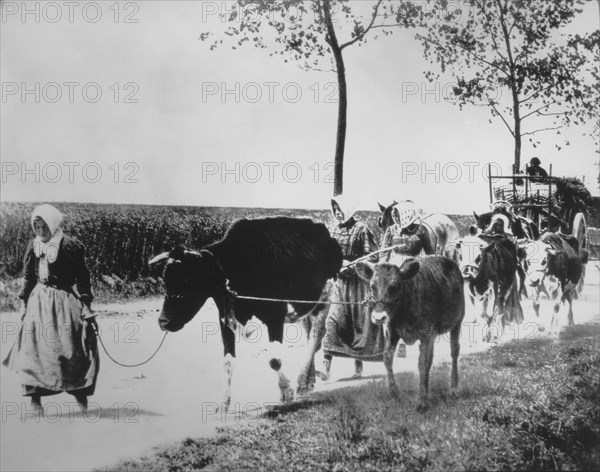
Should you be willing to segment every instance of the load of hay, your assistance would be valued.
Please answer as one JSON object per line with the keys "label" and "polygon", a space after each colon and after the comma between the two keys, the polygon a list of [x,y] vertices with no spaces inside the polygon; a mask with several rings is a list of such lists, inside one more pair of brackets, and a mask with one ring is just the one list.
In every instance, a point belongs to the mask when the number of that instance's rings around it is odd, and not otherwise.
{"label": "load of hay", "polygon": [[552,208],[552,214],[560,220],[563,231],[568,231],[570,224],[577,213],[581,212],[588,216],[592,207],[592,197],[590,191],[586,188],[584,183],[578,178],[566,177],[551,177],[551,180],[553,188],[554,204]]}
{"label": "load of hay", "polygon": [[547,205],[550,207],[550,220],[554,225],[558,224],[563,232],[570,232],[573,219],[577,213],[581,212],[588,217],[593,206],[591,193],[580,179],[571,177],[540,177],[526,183],[521,179],[516,179],[515,184],[511,183],[499,186],[494,189],[495,199],[506,201],[512,204],[521,204],[544,205],[540,210],[543,216],[541,226],[546,227],[548,217]]}

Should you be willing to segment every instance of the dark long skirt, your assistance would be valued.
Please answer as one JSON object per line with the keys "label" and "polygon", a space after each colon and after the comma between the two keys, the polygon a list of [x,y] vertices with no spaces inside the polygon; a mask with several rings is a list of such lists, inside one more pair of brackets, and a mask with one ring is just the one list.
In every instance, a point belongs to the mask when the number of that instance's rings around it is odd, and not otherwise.
{"label": "dark long skirt", "polygon": [[332,302],[338,301],[353,302],[358,303],[353,305],[344,305],[332,304],[326,319],[326,330],[322,346],[325,353],[335,356],[350,357],[368,361],[382,361],[384,348],[383,328],[372,323],[368,308],[361,304],[369,294],[369,284],[362,279],[354,272],[350,277],[339,278],[333,287]]}
{"label": "dark long skirt", "polygon": [[[72,293],[42,284],[38,284],[31,293],[27,305],[27,310],[16,339],[3,364],[20,375],[24,395],[51,395],[62,392],[66,392],[76,395],[90,395],[94,393],[99,366],[99,359],[95,336],[91,327],[81,319],[83,304]],[[85,338],[91,348],[86,350]]]}

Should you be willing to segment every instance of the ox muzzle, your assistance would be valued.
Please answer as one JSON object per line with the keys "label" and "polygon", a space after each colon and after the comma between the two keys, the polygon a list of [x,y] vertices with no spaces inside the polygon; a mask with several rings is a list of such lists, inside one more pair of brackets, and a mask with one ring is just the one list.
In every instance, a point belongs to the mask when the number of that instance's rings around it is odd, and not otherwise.
{"label": "ox muzzle", "polygon": [[381,325],[386,324],[389,318],[388,312],[385,310],[377,311],[373,310],[371,314],[371,319],[373,324],[377,325]]}
{"label": "ox muzzle", "polygon": [[532,287],[535,288],[539,287],[544,279],[545,275],[545,271],[532,271],[527,274],[527,284]]}
{"label": "ox muzzle", "polygon": [[472,264],[465,264],[460,267],[463,278],[465,281],[469,281],[475,279],[478,274],[479,270],[479,266]]}
{"label": "ox muzzle", "polygon": [[180,330],[194,317],[198,310],[198,306],[193,299],[187,297],[167,296],[164,301],[162,310],[158,320],[160,329],[164,331],[175,332]]}

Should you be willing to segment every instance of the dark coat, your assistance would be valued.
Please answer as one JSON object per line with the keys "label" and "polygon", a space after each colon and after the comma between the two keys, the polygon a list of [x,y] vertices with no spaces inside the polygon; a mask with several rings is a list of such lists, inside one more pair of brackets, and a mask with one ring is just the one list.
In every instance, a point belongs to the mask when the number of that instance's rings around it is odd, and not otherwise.
{"label": "dark coat", "polygon": [[[83,244],[65,234],[60,243],[56,258],[53,262],[48,263],[49,278],[48,285],[68,291],[75,285],[82,302],[89,305],[93,298],[89,272],[85,263]],[[33,289],[38,282],[39,276],[38,272],[40,259],[34,254],[34,238],[28,244],[24,258],[24,283],[18,297],[26,302]]]}

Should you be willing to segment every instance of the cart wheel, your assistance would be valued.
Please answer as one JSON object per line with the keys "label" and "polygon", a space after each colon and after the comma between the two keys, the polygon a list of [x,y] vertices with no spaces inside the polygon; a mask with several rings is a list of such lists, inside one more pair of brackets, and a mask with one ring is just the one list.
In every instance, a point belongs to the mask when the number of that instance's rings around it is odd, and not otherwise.
{"label": "cart wheel", "polygon": [[587,249],[587,226],[584,214],[580,212],[576,214],[573,220],[572,229],[572,236],[576,237],[579,243],[579,249]]}

